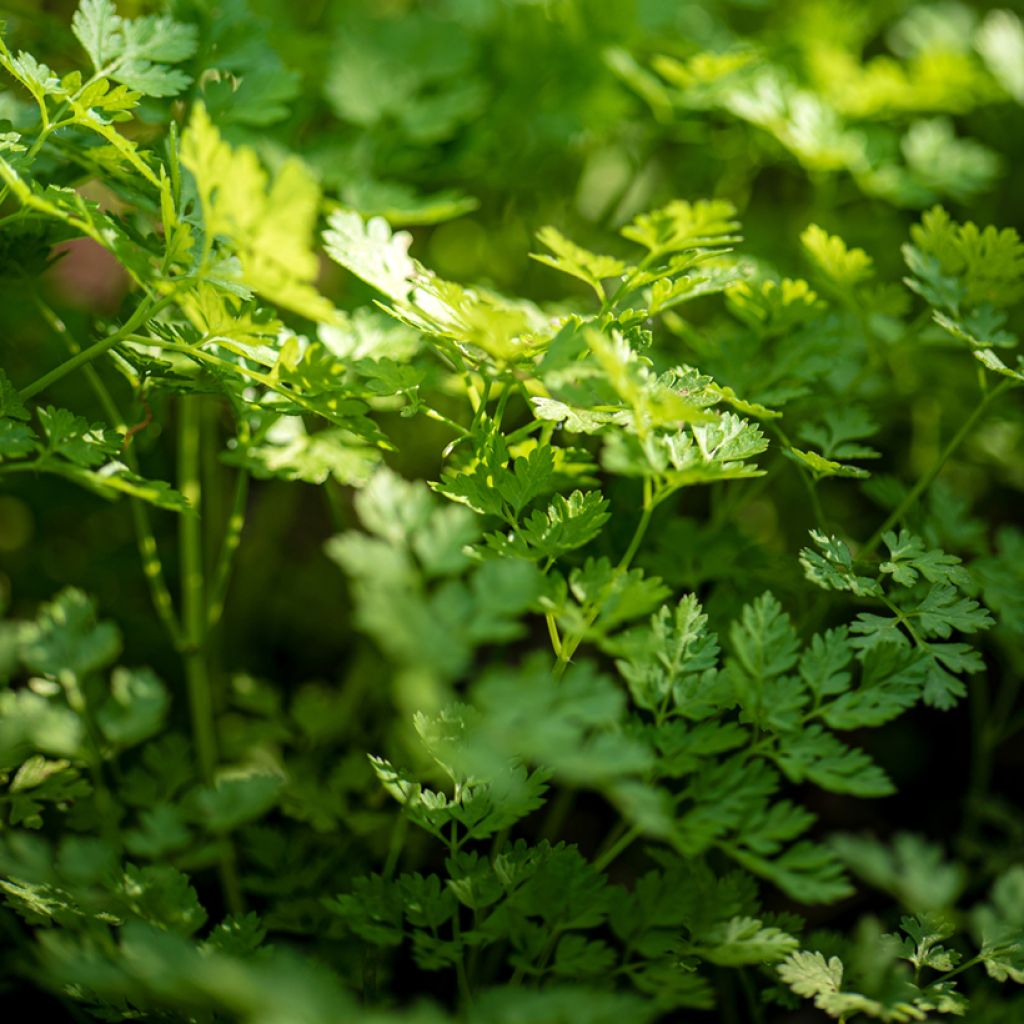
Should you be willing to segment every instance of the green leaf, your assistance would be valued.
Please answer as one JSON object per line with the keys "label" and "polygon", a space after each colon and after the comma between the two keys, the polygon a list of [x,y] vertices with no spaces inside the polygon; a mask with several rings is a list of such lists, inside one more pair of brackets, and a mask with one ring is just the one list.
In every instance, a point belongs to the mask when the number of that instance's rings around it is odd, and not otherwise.
{"label": "green leaf", "polygon": [[40,407],[37,411],[46,441],[47,454],[59,455],[78,466],[89,468],[95,467],[106,461],[109,456],[117,451],[116,443],[106,435],[105,429],[98,425],[89,426],[85,420],[69,411],[48,406]]}
{"label": "green leaf", "polygon": [[737,862],[755,874],[765,878],[795,900],[807,904],[832,902],[848,897],[854,891],[843,872],[841,863],[827,847],[807,841],[801,841],[787,848],[779,857],[766,858],[748,850],[730,848],[729,853]]}
{"label": "green leaf", "polygon": [[1018,369],[1010,367],[997,355],[989,349],[979,349],[972,353],[977,360],[990,370],[1019,383],[1024,382],[1024,358],[1018,357]]}
{"label": "green leaf", "polygon": [[867,471],[857,467],[848,465],[823,457],[816,452],[800,450],[790,445],[782,449],[785,455],[810,470],[815,480],[831,477],[841,477],[863,479],[870,475]]}
{"label": "green leaf", "polygon": [[884,534],[882,538],[890,552],[890,558],[879,565],[881,573],[890,574],[895,582],[904,587],[912,587],[920,575],[932,583],[948,583],[961,588],[970,585],[971,577],[957,556],[947,554],[939,549],[926,549],[924,541],[903,529],[898,535],[891,531]]}
{"label": "green leaf", "polygon": [[15,771],[29,755],[39,752],[56,757],[82,758],[85,735],[84,724],[79,716],[56,701],[27,690],[0,692],[0,771]]}
{"label": "green leaf", "polygon": [[800,437],[818,446],[826,459],[838,461],[853,459],[871,459],[879,457],[879,452],[858,442],[878,432],[878,425],[862,407],[844,405],[827,409],[824,413],[820,425],[805,424],[800,429]]}
{"label": "green leaf", "polygon": [[717,636],[707,630],[708,618],[693,594],[683,597],[675,608],[663,607],[651,617],[649,626],[635,628],[615,639],[614,650],[627,656],[617,662],[617,668],[627,681],[634,702],[643,709],[653,711],[664,708],[670,700],[681,715],[701,720],[720,708],[719,701],[730,699],[717,680],[719,649]]}
{"label": "green leaf", "polygon": [[699,200],[694,203],[676,199],[661,209],[637,215],[621,232],[624,237],[648,249],[652,256],[657,257],[680,251],[725,245],[738,241],[739,224],[735,219],[736,209],[730,202],[722,200]]}
{"label": "green leaf", "polygon": [[842,296],[852,297],[857,289],[872,279],[874,275],[873,261],[862,248],[849,248],[840,237],[829,234],[816,224],[810,224],[801,235],[800,240],[806,253],[812,262],[818,274],[831,290]]}
{"label": "green leaf", "polygon": [[394,301],[403,301],[411,290],[418,267],[407,253],[413,237],[407,232],[392,233],[389,224],[382,216],[365,219],[355,212],[339,210],[331,214],[328,228],[323,237],[325,250],[332,259]]}
{"label": "green leaf", "polygon": [[116,80],[147,96],[164,97],[177,95],[187,87],[192,79],[179,70],[167,66],[187,60],[196,52],[197,32],[195,26],[178,22],[167,16],[152,16],[130,19],[119,17],[111,0],[83,0],[72,20],[72,29],[89,56],[97,73]]}
{"label": "green leaf", "polygon": [[553,449],[547,445],[539,445],[531,450],[527,456],[516,457],[513,461],[511,471],[498,474],[495,480],[495,485],[502,497],[511,507],[517,518],[524,508],[537,497],[550,490],[554,473],[554,460]]}
{"label": "green leaf", "polygon": [[748,964],[772,963],[785,958],[797,949],[798,941],[795,937],[776,927],[766,926],[759,920],[749,917],[734,917],[700,935],[700,943],[694,947],[694,952],[703,959],[720,966],[733,967]]}
{"label": "green leaf", "polygon": [[953,906],[966,881],[963,868],[945,860],[941,847],[919,836],[908,833],[898,833],[889,846],[869,838],[842,834],[833,839],[832,846],[849,867],[869,884],[886,892],[898,900],[903,907],[916,914],[945,911]]}
{"label": "green leaf", "polygon": [[790,780],[797,783],[807,780],[826,790],[864,797],[880,797],[892,794],[895,788],[885,772],[863,751],[846,746],[833,735],[818,725],[809,725],[797,732],[780,736],[776,762]]}
{"label": "green leaf", "polygon": [[125,869],[121,890],[118,894],[125,910],[136,917],[183,935],[192,934],[205,923],[207,916],[187,876],[169,865],[151,865],[139,868],[129,864]]}
{"label": "green leaf", "polygon": [[882,592],[881,587],[876,580],[856,574],[852,556],[847,546],[838,538],[813,530],[809,534],[822,554],[807,548],[800,549],[800,561],[807,579],[823,588],[850,592],[857,596],[879,596]]}
{"label": "green leaf", "polygon": [[1009,980],[1024,985],[1024,867],[1017,865],[1004,872],[995,882],[990,893],[990,901],[975,908],[972,914],[972,926],[981,944],[981,955],[989,975],[1000,983]]}
{"label": "green leaf", "polygon": [[300,417],[282,417],[261,443],[246,444],[229,453],[225,461],[244,468],[259,478],[277,478],[321,485],[330,478],[344,485],[361,486],[369,481],[382,458],[379,450],[360,443],[349,431],[338,427],[307,434]]}
{"label": "green leaf", "polygon": [[590,252],[567,239],[554,227],[546,226],[537,233],[538,240],[555,255],[551,256],[544,254],[531,254],[535,260],[585,282],[594,290],[599,302],[603,302],[605,297],[602,283],[605,279],[620,277],[626,270],[626,264],[615,258]]}
{"label": "green leaf", "polygon": [[181,162],[193,174],[202,212],[204,230],[211,242],[214,236],[224,237],[240,261],[240,282],[275,304],[318,322],[334,320],[334,305],[318,293],[314,284],[320,268],[311,243],[320,205],[320,191],[315,179],[297,157],[284,161],[271,181],[253,150],[246,147],[233,148],[224,141],[201,102],[196,104],[182,137]]}
{"label": "green leaf", "polygon": [[201,788],[195,795],[195,805],[200,819],[209,830],[216,833],[225,833],[262,816],[275,804],[285,781],[278,775],[255,771],[247,774],[234,774],[221,777],[212,785]]}
{"label": "green leaf", "polygon": [[861,654],[862,669],[860,685],[840,694],[824,706],[823,719],[832,729],[847,730],[879,726],[896,717],[919,700],[923,693],[926,675],[926,660],[914,649],[898,644],[881,644]]}
{"label": "green leaf", "polygon": [[733,670],[747,676],[752,680],[762,682],[786,672],[796,664],[798,658],[799,642],[789,618],[773,595],[767,592],[743,609],[740,619],[731,626],[730,637],[734,658],[731,662]]}
{"label": "green leaf", "polygon": [[588,631],[595,636],[603,636],[621,624],[649,613],[660,604],[669,592],[658,577],[645,577],[642,570],[636,569],[625,572],[617,570],[607,558],[588,558],[582,567],[573,570],[569,576],[569,586],[572,594],[583,607],[591,609]]}
{"label": "green leaf", "polygon": [[109,665],[121,651],[121,635],[112,623],[98,621],[95,602],[77,589],[69,588],[64,590],[50,603],[42,607],[35,622],[26,626],[21,637],[21,657],[29,670],[58,679],[66,673],[80,680],[90,673]]}
{"label": "green leaf", "polygon": [[[620,724],[626,707],[622,691],[607,677],[596,672],[586,663],[572,667],[560,681],[555,681],[548,667],[535,658],[518,670],[497,670],[484,677],[473,690],[473,700],[481,715],[469,756],[484,764],[489,751],[547,767],[558,779],[577,785],[596,787],[622,776],[637,775],[650,765],[650,753],[641,743],[621,731]],[[486,778],[487,772],[480,769],[476,772]]]}
{"label": "green leaf", "polygon": [[1024,104],[1024,27],[1019,17],[1010,10],[990,10],[976,33],[975,45],[989,70],[1007,92],[1020,104]]}
{"label": "green leaf", "polygon": [[990,627],[995,623],[988,612],[972,599],[960,597],[952,584],[936,583],[911,614],[917,615],[917,623],[922,634],[929,637],[936,636],[948,638],[953,630],[970,633]]}
{"label": "green leaf", "polygon": [[836,956],[827,959],[819,952],[800,951],[792,953],[778,969],[779,976],[795,993],[806,998],[835,994],[840,991],[844,973],[842,961]]}
{"label": "green leaf", "polygon": [[117,746],[124,747],[135,745],[158,732],[163,724],[170,702],[166,687],[153,672],[147,669],[130,670],[119,667],[112,673],[109,698],[96,711],[97,723],[105,739]]}
{"label": "green leaf", "polygon": [[954,935],[955,929],[951,921],[937,914],[927,914],[919,917],[903,917],[899,924],[908,937],[902,944],[903,956],[919,971],[926,968],[944,973],[953,970],[962,959],[962,955],[958,951],[945,948],[939,943]]}
{"label": "green leaf", "polygon": [[26,424],[5,418],[0,420],[0,462],[19,459],[35,451],[37,447],[36,435]]}
{"label": "green leaf", "polygon": [[996,307],[1014,305],[1024,294],[1024,247],[1017,232],[1009,228],[1001,230],[991,226],[981,229],[971,222],[961,225],[953,221],[942,207],[932,207],[910,231],[913,244],[904,248],[910,270],[920,283],[907,282],[936,305],[945,305],[957,314],[959,303],[951,296],[941,296],[927,290],[938,275],[953,281],[963,302],[970,307],[986,303]]}
{"label": "green leaf", "polygon": [[762,336],[769,337],[785,334],[818,317],[826,307],[806,281],[785,278],[780,281],[769,279],[755,283],[743,282],[730,285],[726,292],[726,303],[729,311],[748,327]]}
{"label": "green leaf", "polygon": [[486,539],[489,546],[499,553],[539,559],[556,559],[567,552],[584,546],[598,536],[602,528],[609,518],[608,501],[597,491],[584,491],[575,490],[567,497],[555,493],[546,511],[534,510],[524,521],[517,531],[508,535],[490,534]]}
{"label": "green leaf", "polygon": [[604,977],[614,967],[616,959],[615,951],[605,943],[599,940],[591,940],[575,933],[570,933],[560,940],[556,949],[552,970],[555,975],[574,979],[597,978]]}

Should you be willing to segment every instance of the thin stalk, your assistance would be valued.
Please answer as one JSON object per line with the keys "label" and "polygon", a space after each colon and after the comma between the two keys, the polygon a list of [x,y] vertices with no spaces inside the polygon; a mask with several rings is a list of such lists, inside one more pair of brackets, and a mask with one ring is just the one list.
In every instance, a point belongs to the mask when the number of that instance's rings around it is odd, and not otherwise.
{"label": "thin stalk", "polygon": [[984,961],[985,957],[979,954],[963,962],[955,968],[945,973],[925,987],[925,992],[945,982]]}
{"label": "thin stalk", "polygon": [[636,528],[628,546],[617,566],[617,571],[622,572],[627,571],[640,546],[649,525],[654,506],[651,478],[645,477],[643,481],[643,489],[642,512]]}
{"label": "thin stalk", "polygon": [[68,374],[89,363],[118,344],[173,301],[173,296],[169,295],[157,301],[145,299],[121,328],[107,337],[82,350],[26,387],[20,390],[19,397],[23,400],[31,398]]}
{"label": "thin stalk", "polygon": [[460,437],[469,437],[470,433],[465,427],[431,407],[423,406],[424,415],[431,419],[441,423],[447,426],[456,432]]}
{"label": "thin stalk", "polygon": [[764,1024],[765,1020],[763,1005],[759,999],[757,991],[748,973],[741,966],[738,970],[740,980],[750,1011],[752,1024]]}
{"label": "thin stalk", "polygon": [[398,813],[390,833],[387,857],[382,870],[382,876],[386,881],[392,878],[397,867],[404,845],[408,829],[408,818],[402,813]]}
{"label": "thin stalk", "polygon": [[240,544],[245,523],[249,480],[248,471],[240,470],[236,477],[232,505],[217,562],[214,568],[207,611],[207,629],[211,630],[216,627],[222,616],[235,557]]}
{"label": "thin stalk", "polygon": [[1016,383],[1007,377],[994,388],[986,393],[952,438],[942,450],[934,463],[918,480],[897,507],[886,519],[861,549],[858,556],[863,558],[873,553],[881,541],[884,534],[900,522],[908,511],[935,480],[949,459],[961,445],[991,403]]}
{"label": "thin stalk", "polygon": [[642,835],[640,828],[632,827],[625,832],[610,846],[593,861],[592,866],[597,872],[602,872]]}
{"label": "thin stalk", "polygon": [[201,426],[199,399],[192,395],[182,396],[179,409],[178,472],[179,489],[195,511],[195,515],[181,517],[179,535],[181,559],[182,614],[185,637],[183,654],[192,718],[193,737],[196,747],[200,773],[205,782],[212,783],[217,761],[217,746],[214,726],[212,697],[205,658],[206,619],[205,612],[205,589],[201,525],[202,496],[200,474]]}
{"label": "thin stalk", "polygon": [[161,557],[147,506],[142,500],[130,499],[133,522],[142,569],[147,582],[154,607],[174,646],[180,650],[185,642],[183,630],[174,607],[174,603],[167,585]]}
{"label": "thin stalk", "polygon": [[[462,1001],[468,1006],[472,1006],[473,998],[466,967],[465,949],[462,944],[462,937],[460,916],[461,912],[461,905],[457,900],[452,917],[452,936],[454,944],[459,947],[458,954],[455,964],[458,983]],[[453,860],[458,851],[459,845],[457,838],[457,823],[453,820],[450,828],[449,853]]]}
{"label": "thin stalk", "polygon": [[[201,777],[208,786],[213,783],[218,757],[212,693],[206,657],[207,623],[201,513],[202,505],[201,467],[202,422],[200,400],[197,395],[186,395],[181,398],[179,416],[178,477],[179,489],[195,510],[195,514],[180,517],[179,540],[181,561],[182,615],[184,634],[183,657],[192,723],[192,732]],[[226,837],[221,853],[219,871],[227,907],[233,913],[244,912],[244,901],[238,876],[234,846]]]}
{"label": "thin stalk", "polygon": [[553,614],[549,612],[546,615],[546,621],[552,648],[556,658],[560,655],[562,647],[561,639],[559,633],[557,623]]}

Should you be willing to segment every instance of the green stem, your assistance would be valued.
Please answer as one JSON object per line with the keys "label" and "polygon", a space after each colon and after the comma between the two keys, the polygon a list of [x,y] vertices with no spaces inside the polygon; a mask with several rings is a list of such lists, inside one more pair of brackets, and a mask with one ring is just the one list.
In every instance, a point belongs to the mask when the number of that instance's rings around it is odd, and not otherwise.
{"label": "green stem", "polygon": [[[174,646],[180,650],[184,645],[184,636],[165,577],[163,565],[148,509],[143,501],[134,498],[130,500],[136,538],[142,569],[148,585],[154,607]],[[134,459],[128,465],[133,468]]]}
{"label": "green stem", "polygon": [[229,585],[235,556],[240,544],[245,523],[248,493],[249,475],[247,471],[241,469],[236,477],[234,495],[225,533],[214,571],[207,612],[207,630],[215,629],[221,618]]}
{"label": "green stem", "polygon": [[879,527],[858,553],[858,557],[863,558],[874,552],[885,534],[901,521],[907,512],[936,479],[946,463],[963,442],[974,426],[992,403],[1015,383],[1012,379],[1004,379],[994,388],[985,394],[968,417],[940,453],[935,462],[918,480],[900,503]]}
{"label": "green stem", "polygon": [[[461,903],[456,901],[452,919],[452,936],[454,944],[458,947],[458,955],[455,962],[457,978],[462,1001],[468,1006],[472,1005],[473,999],[466,968],[465,948],[462,943],[461,923],[460,919],[461,909]],[[454,859],[459,847],[457,836],[457,822],[452,820],[448,845],[450,857]]]}
{"label": "green stem", "polygon": [[392,878],[397,868],[404,845],[408,829],[408,819],[404,813],[398,812],[390,833],[387,857],[382,870],[382,876],[386,881]]}
{"label": "green stem", "polygon": [[460,437],[469,437],[470,433],[467,429],[450,418],[431,407],[423,406],[424,415],[447,426],[456,432]]}
{"label": "green stem", "polygon": [[212,697],[205,657],[206,622],[204,596],[204,571],[201,528],[202,495],[200,479],[201,413],[198,396],[186,395],[180,400],[179,415],[178,474],[179,490],[194,509],[195,515],[181,517],[179,535],[181,563],[182,613],[185,641],[183,653],[192,719],[193,734],[201,776],[207,784],[212,783],[217,761],[217,749],[214,725]]}
{"label": "green stem", "polygon": [[641,830],[633,826],[622,834],[618,839],[593,861],[592,867],[598,872],[602,872],[642,835]]}
{"label": "green stem", "polygon": [[[200,399],[195,394],[181,397],[179,415],[178,478],[179,489],[191,504],[195,514],[179,517],[179,538],[181,562],[182,616],[184,639],[182,651],[191,715],[193,740],[195,744],[200,775],[207,785],[213,784],[218,758],[212,691],[206,656],[207,624],[201,514],[202,508],[201,463],[202,425]],[[238,876],[235,852],[230,838],[225,837],[219,863],[219,872],[226,903],[231,913],[244,913],[244,900]]]}
{"label": "green stem", "polygon": [[985,958],[979,954],[965,961],[952,970],[945,973],[938,978],[932,981],[924,990],[925,992],[943,983],[984,961]]}
{"label": "green stem", "polygon": [[741,966],[738,971],[742,988],[750,1010],[752,1024],[765,1024],[764,1009],[752,980],[746,970]]}
{"label": "green stem", "polygon": [[649,525],[654,506],[652,483],[650,477],[645,477],[643,481],[643,489],[642,512],[636,528],[628,546],[617,566],[617,572],[626,572],[637,552]]}
{"label": "green stem", "polygon": [[546,621],[552,648],[556,658],[561,655],[562,644],[558,629],[557,623],[553,613],[546,613]]}
{"label": "green stem", "polygon": [[23,400],[31,398],[68,374],[89,363],[118,344],[173,301],[173,296],[169,295],[156,302],[150,299],[144,300],[124,325],[118,331],[82,350],[26,387],[20,390],[19,397]]}

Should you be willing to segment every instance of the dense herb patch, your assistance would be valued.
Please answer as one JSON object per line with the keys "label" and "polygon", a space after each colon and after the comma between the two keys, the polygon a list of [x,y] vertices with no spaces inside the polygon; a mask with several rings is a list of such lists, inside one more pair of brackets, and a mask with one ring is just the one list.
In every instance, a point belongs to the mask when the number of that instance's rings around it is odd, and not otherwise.
{"label": "dense herb patch", "polygon": [[0,390],[0,511],[5,617],[0,624],[0,907],[6,992],[81,1019],[468,1022],[1015,1020],[1024,1006],[1024,816],[1013,801],[1024,645],[1024,536],[1019,525],[1024,252],[1006,171],[1020,157],[1024,27],[1016,14],[967,6],[807,3],[781,23],[765,5],[492,0],[292,10],[290,5],[180,2],[131,18],[107,0],[84,0],[70,19],[13,14],[0,46],[0,263],[6,306]]}

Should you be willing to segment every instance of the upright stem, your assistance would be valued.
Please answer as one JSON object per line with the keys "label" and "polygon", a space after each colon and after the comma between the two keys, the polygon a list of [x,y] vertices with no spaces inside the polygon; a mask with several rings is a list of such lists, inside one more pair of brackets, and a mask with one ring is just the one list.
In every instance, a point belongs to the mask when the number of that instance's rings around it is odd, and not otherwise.
{"label": "upright stem", "polygon": [[649,525],[654,506],[652,482],[648,476],[643,479],[643,489],[642,512],[636,528],[628,546],[617,566],[617,571],[622,572],[627,571],[640,546]]}
{"label": "upright stem", "polygon": [[[186,395],[181,398],[179,417],[178,472],[179,489],[193,507],[194,514],[180,517],[179,539],[181,560],[182,621],[184,640],[182,650],[192,723],[192,730],[201,777],[207,785],[212,784],[218,758],[212,692],[208,670],[206,649],[207,627],[202,530],[201,446],[202,426],[200,399],[195,395]],[[237,914],[244,912],[244,900],[238,877],[234,846],[229,838],[225,838],[219,865],[221,883],[229,911]]]}
{"label": "upright stem", "polygon": [[993,401],[1016,383],[1012,379],[1006,378],[985,394],[968,417],[940,453],[932,467],[921,476],[904,498],[866,543],[859,553],[862,558],[872,554],[882,540],[883,535],[900,522],[909,510],[936,479],[947,461],[959,447]]}
{"label": "upright stem", "polygon": [[204,570],[202,543],[200,465],[201,421],[198,396],[186,395],[180,401],[178,460],[179,490],[190,504],[195,514],[181,517],[179,533],[181,564],[182,618],[184,637],[183,655],[192,720],[193,734],[201,776],[207,784],[212,781],[217,761],[212,698],[205,656],[206,624]]}
{"label": "upright stem", "polygon": [[207,628],[211,630],[219,623],[223,611],[229,585],[234,558],[240,544],[245,522],[248,491],[249,475],[245,469],[240,469],[236,478],[232,506],[217,562],[213,572],[213,581],[210,590],[207,617]]}
{"label": "upright stem", "polygon": [[[463,946],[460,916],[461,912],[461,903],[456,900],[452,921],[452,941],[458,948],[455,963],[457,978],[461,999],[466,1006],[472,1006],[473,998],[466,967],[465,947]],[[457,824],[453,819],[451,823],[449,841],[449,855],[454,859],[458,851],[457,830]]]}

